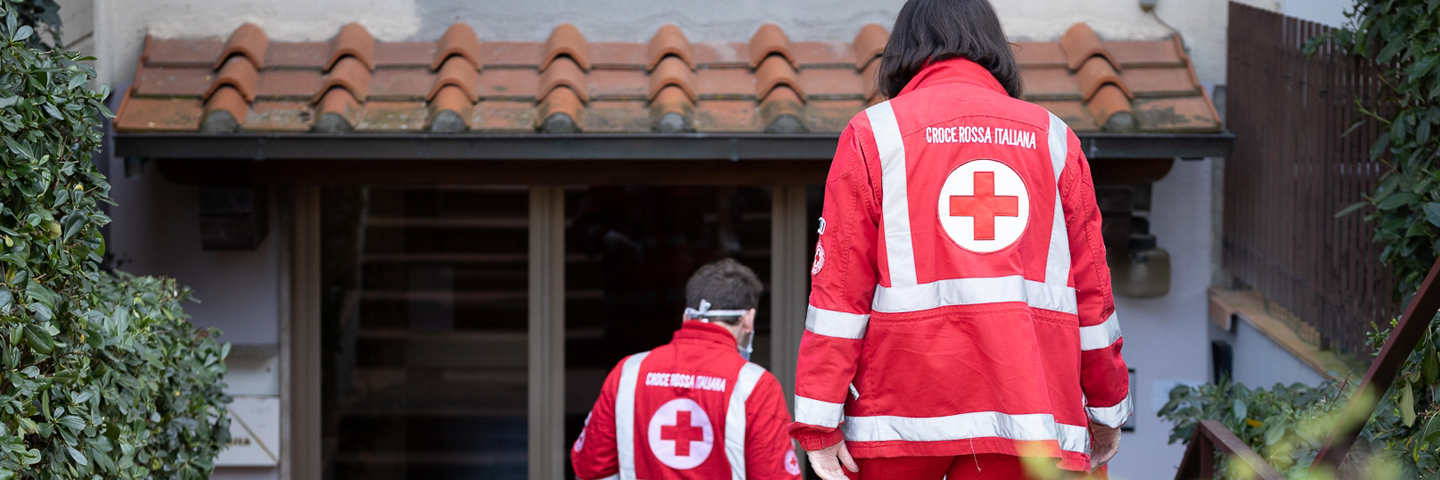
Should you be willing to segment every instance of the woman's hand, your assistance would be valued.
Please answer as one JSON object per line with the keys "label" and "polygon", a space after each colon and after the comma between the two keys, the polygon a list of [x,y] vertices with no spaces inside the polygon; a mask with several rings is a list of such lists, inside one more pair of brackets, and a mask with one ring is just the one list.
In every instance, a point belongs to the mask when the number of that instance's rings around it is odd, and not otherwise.
{"label": "woman's hand", "polygon": [[1110,461],[1118,451],[1121,430],[1092,422],[1089,426],[1092,438],[1091,469],[1094,470]]}
{"label": "woman's hand", "polygon": [[841,468],[841,464],[851,472],[859,472],[858,466],[848,451],[843,440],[837,444],[819,451],[807,452],[811,467],[822,480],[847,480],[846,474]]}

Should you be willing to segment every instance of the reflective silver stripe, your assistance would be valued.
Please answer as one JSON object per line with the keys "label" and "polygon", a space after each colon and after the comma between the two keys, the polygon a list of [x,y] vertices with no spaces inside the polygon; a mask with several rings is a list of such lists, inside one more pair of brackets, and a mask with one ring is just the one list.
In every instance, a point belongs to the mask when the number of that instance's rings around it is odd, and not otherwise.
{"label": "reflective silver stripe", "polygon": [[725,452],[732,471],[732,480],[744,480],[746,476],[745,455],[746,421],[746,403],[756,384],[765,372],[764,368],[756,364],[747,362],[740,370],[728,403],[725,424]]}
{"label": "reflective silver stripe", "polygon": [[908,188],[905,152],[903,137],[890,102],[886,101],[870,107],[866,110],[877,145],[882,171],[882,215],[890,284],[901,287],[915,285],[917,280],[908,205]]}
{"label": "reflective silver stripe", "polygon": [[1116,313],[1112,313],[1109,318],[1100,324],[1092,326],[1084,326],[1080,327],[1080,342],[1082,351],[1094,350],[1107,348],[1116,342],[1122,336]]}
{"label": "reflective silver stripe", "polygon": [[1131,397],[1128,393],[1125,398],[1114,406],[1108,407],[1086,407],[1087,413],[1091,421],[1113,428],[1118,428],[1122,426],[1132,413],[1132,401]]}
{"label": "reflective silver stripe", "polygon": [[1045,281],[1047,284],[1063,286],[1068,284],[1068,277],[1071,264],[1070,247],[1068,241],[1068,233],[1059,190],[1059,179],[1063,171],[1068,154],[1068,127],[1064,122],[1052,113],[1050,117],[1049,137],[1049,147],[1056,184],[1055,205],[1050,242],[1048,250]]}
{"label": "reflective silver stripe", "polygon": [[597,479],[593,479],[596,480],[617,480],[619,479],[619,475],[617,474],[615,475],[614,475]]}
{"label": "reflective silver stripe", "polygon": [[903,288],[881,286],[877,288],[872,309],[877,312],[898,313],[922,311],[947,306],[987,304],[1006,302],[1023,302],[1034,308],[1072,314],[1078,313],[1075,290],[1067,286],[1057,286],[1025,279],[1019,275],[1014,276],[949,279]]}
{"label": "reflective silver stripe", "polygon": [[636,480],[635,459],[634,422],[635,397],[638,381],[638,375],[641,362],[648,356],[649,352],[643,352],[628,357],[623,365],[615,404],[616,436],[619,468],[618,477],[623,480]]}
{"label": "reflective silver stripe", "polygon": [[863,339],[870,315],[849,313],[820,309],[813,306],[808,306],[806,320],[806,330],[816,334],[831,337],[851,339]]}
{"label": "reflective silver stripe", "polygon": [[855,442],[906,441],[919,442],[947,441],[996,437],[1020,441],[1036,441],[1055,440],[1062,450],[1080,453],[1090,453],[1087,427],[1057,423],[1051,414],[1032,414],[1010,415],[998,412],[975,412],[942,417],[924,418],[890,416],[846,417],[846,422],[840,426],[846,441]]}
{"label": "reflective silver stripe", "polygon": [[801,423],[829,428],[837,427],[844,415],[844,408],[842,403],[833,403],[807,398],[797,394],[795,398],[795,421]]}

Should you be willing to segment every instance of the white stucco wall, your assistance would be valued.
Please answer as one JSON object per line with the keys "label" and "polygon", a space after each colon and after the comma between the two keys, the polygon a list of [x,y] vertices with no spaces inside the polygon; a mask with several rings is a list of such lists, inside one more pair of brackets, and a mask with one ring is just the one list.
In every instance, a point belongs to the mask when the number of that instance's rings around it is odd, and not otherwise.
{"label": "white stucco wall", "polygon": [[1233,348],[1233,376],[1235,381],[1251,387],[1260,387],[1269,388],[1278,383],[1288,385],[1295,383],[1318,385],[1326,378],[1307,364],[1301,361],[1263,333],[1245,321],[1236,321],[1235,331],[1228,336]]}

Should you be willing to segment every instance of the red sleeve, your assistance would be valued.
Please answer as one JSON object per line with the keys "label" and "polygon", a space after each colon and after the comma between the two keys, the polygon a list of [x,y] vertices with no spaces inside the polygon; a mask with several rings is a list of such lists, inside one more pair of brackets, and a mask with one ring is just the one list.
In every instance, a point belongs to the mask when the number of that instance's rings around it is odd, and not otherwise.
{"label": "red sleeve", "polygon": [[876,254],[879,228],[875,194],[863,148],[866,131],[855,126],[865,118],[857,117],[842,133],[826,184],[820,236],[812,269],[812,291],[796,369],[795,421],[789,431],[804,450],[815,451],[834,445],[844,439],[838,428],[843,419],[843,406],[848,396],[869,318],[878,274]]}
{"label": "red sleeve", "polygon": [[1081,386],[1086,399],[1087,413],[1093,422],[1119,428],[1131,414],[1128,369],[1120,353],[1123,342],[1116,314],[1109,271],[1105,259],[1105,249],[1101,233],[1101,215],[1096,202],[1094,185],[1087,160],[1081,151],[1079,139],[1067,131],[1069,156],[1059,181],[1062,203],[1071,251],[1072,276],[1076,293],[1080,327],[1081,350]]}
{"label": "red sleeve", "polygon": [[745,460],[747,478],[759,480],[781,479],[788,480],[799,479],[801,473],[796,452],[786,430],[791,421],[780,385],[773,375],[766,372],[760,379],[746,402],[746,429]]}
{"label": "red sleeve", "polygon": [[579,480],[589,480],[600,479],[616,475],[619,470],[618,457],[616,445],[615,400],[624,359],[609,373],[600,395],[585,422],[585,426],[572,448],[571,457],[575,475]]}

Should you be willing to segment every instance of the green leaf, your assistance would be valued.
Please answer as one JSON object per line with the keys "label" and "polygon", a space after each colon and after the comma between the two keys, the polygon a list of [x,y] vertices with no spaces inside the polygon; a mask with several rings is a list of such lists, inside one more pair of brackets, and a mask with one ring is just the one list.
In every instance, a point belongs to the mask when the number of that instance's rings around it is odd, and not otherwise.
{"label": "green leaf", "polygon": [[1247,406],[1245,402],[1237,398],[1232,402],[1232,413],[1236,419],[1243,420],[1247,418],[1248,414]]}
{"label": "green leaf", "polygon": [[72,447],[67,445],[66,450],[75,461],[79,464],[83,466],[88,465],[88,461],[83,453]]}
{"label": "green leaf", "polygon": [[1390,195],[1379,201],[1377,208],[1384,210],[1392,210],[1419,200],[1418,196],[1409,192],[1399,192]]}
{"label": "green leaf", "polygon": [[1398,405],[1400,409],[1401,419],[1402,423],[1407,427],[1412,426],[1417,416],[1415,409],[1415,399],[1410,382],[1404,382],[1404,386],[1402,391],[1402,395]]}
{"label": "green leaf", "polygon": [[64,415],[57,420],[57,423],[73,430],[82,430],[85,426],[85,421],[77,416],[71,415]]}
{"label": "green leaf", "polygon": [[1370,152],[1370,159],[1373,160],[1379,159],[1386,151],[1390,143],[1390,135],[1381,135],[1372,146]]}
{"label": "green leaf", "polygon": [[11,42],[20,42],[24,41],[30,37],[33,33],[32,27],[28,25],[24,25],[19,28],[11,38]]}
{"label": "green leaf", "polygon": [[1440,226],[1440,203],[1433,202],[1425,204],[1423,209],[1427,219],[1432,225]]}
{"label": "green leaf", "polygon": [[1333,216],[1336,218],[1340,218],[1350,214],[1363,208],[1370,204],[1367,202],[1356,202],[1342,209]]}

